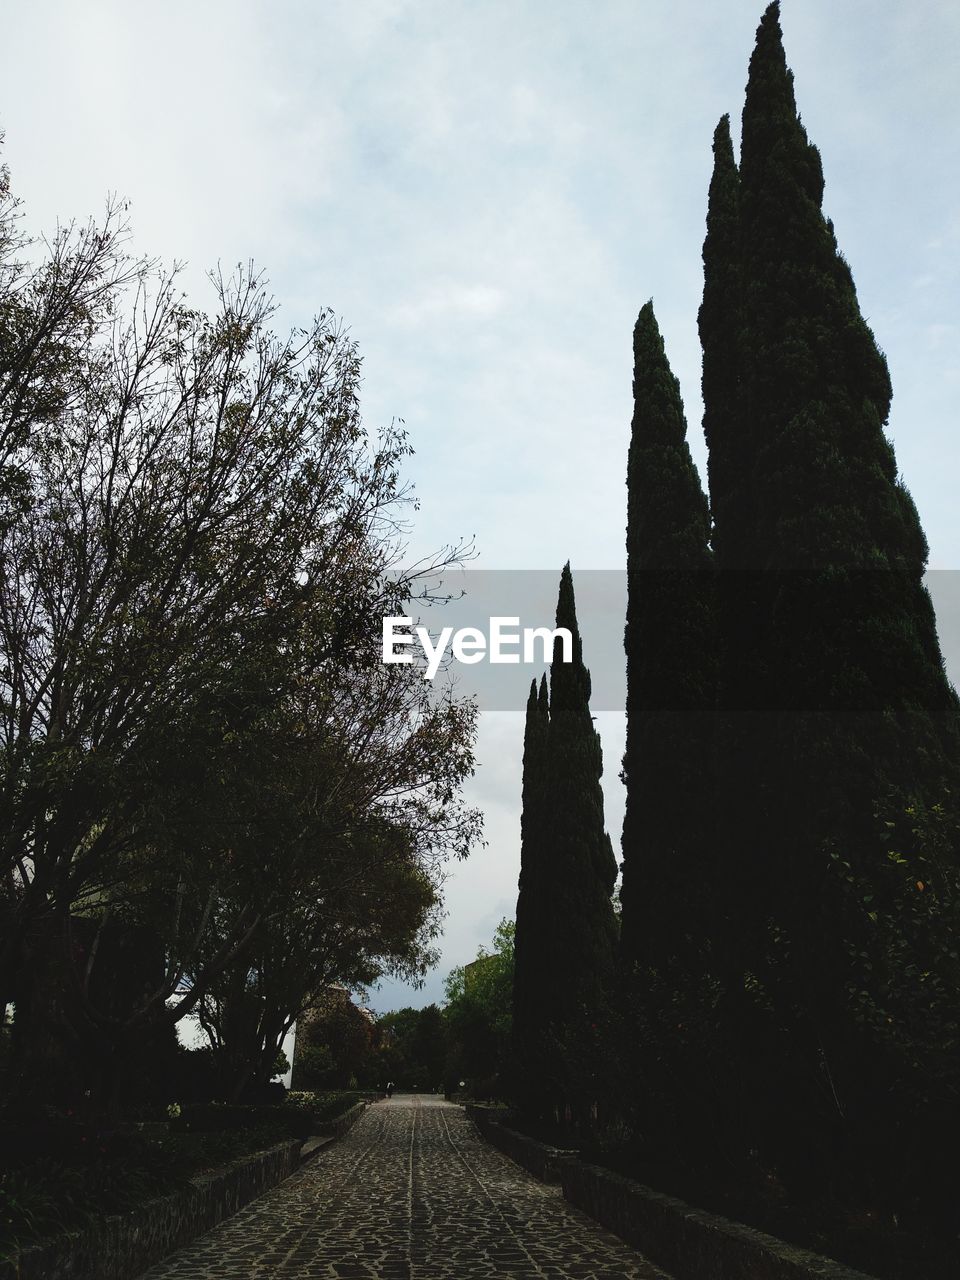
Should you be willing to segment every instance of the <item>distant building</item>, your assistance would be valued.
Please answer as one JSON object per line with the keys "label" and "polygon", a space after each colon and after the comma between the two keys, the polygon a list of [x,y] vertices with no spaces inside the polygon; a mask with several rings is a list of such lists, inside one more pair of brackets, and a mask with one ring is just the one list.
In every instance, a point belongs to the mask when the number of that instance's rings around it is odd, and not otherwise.
{"label": "distant building", "polygon": [[479,957],[464,966],[464,986],[467,993],[478,984],[486,968],[499,961],[500,957],[493,955]]}
{"label": "distant building", "polygon": [[288,1054],[291,1065],[291,1087],[298,1089],[350,1087],[350,1080],[358,1073],[374,1042],[376,1019],[369,1007],[354,1002],[348,989],[341,984],[329,984],[295,1024],[292,1049]]}

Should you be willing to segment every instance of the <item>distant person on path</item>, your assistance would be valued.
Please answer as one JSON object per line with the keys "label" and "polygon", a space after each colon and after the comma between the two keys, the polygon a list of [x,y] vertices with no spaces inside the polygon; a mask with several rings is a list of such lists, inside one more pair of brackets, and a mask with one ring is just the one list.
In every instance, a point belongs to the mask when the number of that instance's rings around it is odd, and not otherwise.
{"label": "distant person on path", "polygon": [[386,1091],[388,1099],[391,1098],[395,1087],[393,1081],[388,1081],[386,1087]]}

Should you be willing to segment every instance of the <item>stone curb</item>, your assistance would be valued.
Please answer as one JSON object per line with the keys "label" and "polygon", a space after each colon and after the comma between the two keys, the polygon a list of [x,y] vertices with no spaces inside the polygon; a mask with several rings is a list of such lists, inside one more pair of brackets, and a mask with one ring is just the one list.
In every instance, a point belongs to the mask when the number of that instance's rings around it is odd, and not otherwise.
{"label": "stone curb", "polygon": [[678,1280],[876,1280],[866,1274],[745,1225],[691,1207],[684,1202],[652,1190],[635,1181],[580,1160],[577,1152],[552,1148],[504,1126],[493,1118],[499,1109],[468,1103],[464,1109],[484,1137],[494,1146],[544,1182],[560,1182],[564,1198]]}
{"label": "stone curb", "polygon": [[332,1136],[323,1135],[325,1136],[313,1136],[305,1140],[300,1151],[300,1163],[301,1165],[311,1160],[321,1151],[337,1140]]}
{"label": "stone curb", "polygon": [[465,1104],[465,1113],[488,1142],[542,1181],[551,1184],[559,1184],[562,1179],[562,1169],[569,1162],[577,1159],[578,1152],[554,1147],[520,1134],[503,1124],[497,1117],[509,1118],[510,1112],[504,1113],[502,1109],[475,1104]]}
{"label": "stone curb", "polygon": [[328,1121],[322,1121],[315,1123],[313,1131],[316,1135],[338,1138],[348,1131],[359,1119],[364,1112],[368,1103],[360,1101],[343,1113]]}

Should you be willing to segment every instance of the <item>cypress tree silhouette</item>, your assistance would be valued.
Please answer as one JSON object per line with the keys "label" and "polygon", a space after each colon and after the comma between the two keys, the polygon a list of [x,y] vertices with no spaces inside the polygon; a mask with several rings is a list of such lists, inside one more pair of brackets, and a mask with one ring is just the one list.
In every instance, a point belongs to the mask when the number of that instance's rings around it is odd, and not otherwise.
{"label": "cypress tree silhouette", "polygon": [[518,1096],[532,1112],[572,1120],[584,1117],[597,1099],[599,1060],[608,989],[616,966],[617,926],[611,899],[618,868],[604,827],[601,746],[589,711],[590,677],[584,664],[569,563],[561,575],[556,622],[572,636],[572,662],[563,662],[561,638],[555,639],[547,709],[545,684],[528,698],[525,745],[523,847],[515,947],[522,976],[515,985],[515,1041],[520,1059]]}
{"label": "cypress tree silhouette", "polygon": [[551,985],[544,994],[554,1040],[558,1047],[559,1089],[563,1104],[581,1116],[597,1096],[598,1049],[604,1020],[606,992],[614,976],[618,931],[611,900],[618,867],[604,825],[601,744],[590,713],[591,676],[584,665],[571,570],[568,562],[561,575],[555,624],[570,631],[573,642],[572,662],[563,662],[561,639],[556,638],[550,673],[550,712],[545,790],[552,896],[549,945]]}
{"label": "cypress tree silhouette", "polygon": [[670,972],[676,983],[701,954],[715,893],[712,766],[716,663],[713,606],[713,558],[709,546],[710,524],[707,504],[686,440],[686,425],[679,385],[670,368],[651,302],[641,309],[634,332],[634,407],[628,465],[628,513],[627,536],[628,600],[625,642],[627,661],[627,732],[622,774],[627,790],[623,831],[622,954],[627,965],[639,962]]}
{"label": "cypress tree silhouette", "polygon": [[745,272],[742,243],[742,185],[731,138],[729,115],[721,117],[713,137],[714,165],[709,188],[705,239],[703,247],[704,289],[698,320],[703,356],[703,427],[708,449],[708,475],[712,524],[711,540],[717,573],[715,592],[716,640],[715,804],[715,854],[725,873],[715,880],[711,940],[715,968],[724,985],[727,1020],[735,1039],[744,1040],[751,1015],[744,997],[744,975],[762,942],[753,935],[763,928],[763,912],[748,909],[776,865],[759,855],[768,838],[761,815],[769,805],[766,775],[757,762],[765,762],[770,727],[766,719],[768,692],[764,679],[768,647],[762,629],[769,615],[769,578],[761,570],[757,531],[755,466],[759,441],[750,433],[756,425],[746,412],[744,381]]}
{"label": "cypress tree silhouette", "polygon": [[[844,1149],[862,1163],[877,1135],[903,1137],[915,1117],[902,1080],[921,1061],[944,1078],[933,1043],[957,1025],[947,1010],[957,985],[944,968],[957,889],[956,824],[960,753],[956,698],[944,675],[931,602],[922,581],[928,551],[913,502],[898,477],[892,446],[884,434],[892,395],[886,362],[859,310],[853,279],[822,209],[821,160],[799,120],[775,2],[761,20],[746,87],[738,186],[722,121],[718,134],[704,262],[704,396],[720,593],[721,856],[729,873],[722,938],[730,1007],[744,1059],[768,1064],[752,1081],[754,1131],[745,1141],[776,1146],[780,1169],[814,1187]],[[918,925],[905,868],[924,866],[939,896]],[[939,980],[926,989],[904,976],[933,964]]]}
{"label": "cypress tree silhouette", "polygon": [[703,427],[709,453],[708,472],[712,512],[716,525],[713,547],[726,569],[742,565],[753,552],[752,525],[747,517],[751,494],[743,491],[750,478],[751,451],[744,432],[739,404],[741,303],[740,224],[740,177],[734,156],[728,115],[722,117],[714,133],[714,167],[708,194],[707,233],[703,248],[704,292],[698,318],[703,357]]}
{"label": "cypress tree silhouette", "polygon": [[524,738],[521,831],[521,864],[516,915],[514,962],[512,1035],[517,1074],[518,1099],[526,1110],[533,1109],[546,1048],[545,1008],[542,995],[551,980],[546,965],[544,932],[548,925],[542,915],[548,901],[543,882],[550,869],[546,857],[545,829],[546,815],[545,779],[549,708],[546,676],[542,676],[539,689],[536,680],[532,681],[527,703]]}

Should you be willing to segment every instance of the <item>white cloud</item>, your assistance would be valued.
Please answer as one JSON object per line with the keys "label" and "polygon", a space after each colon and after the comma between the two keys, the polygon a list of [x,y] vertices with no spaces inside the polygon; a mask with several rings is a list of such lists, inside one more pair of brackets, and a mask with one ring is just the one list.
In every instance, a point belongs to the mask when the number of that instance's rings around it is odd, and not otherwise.
{"label": "white cloud", "polygon": [[421,298],[389,308],[386,319],[388,323],[407,328],[416,328],[429,321],[449,322],[458,318],[492,317],[504,306],[505,296],[499,289],[486,285],[458,285],[445,282],[430,289]]}

